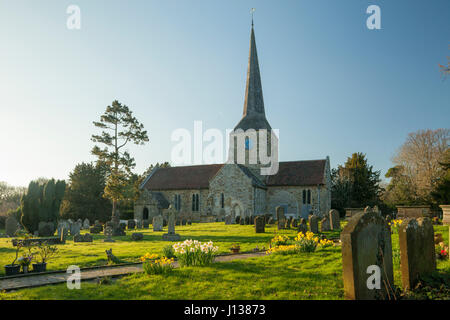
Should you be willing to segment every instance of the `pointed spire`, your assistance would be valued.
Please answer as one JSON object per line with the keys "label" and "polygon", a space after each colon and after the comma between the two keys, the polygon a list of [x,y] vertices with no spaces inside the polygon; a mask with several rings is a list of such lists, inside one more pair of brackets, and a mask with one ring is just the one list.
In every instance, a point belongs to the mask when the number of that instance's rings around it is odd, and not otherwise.
{"label": "pointed spire", "polygon": [[253,21],[252,17],[252,23],[249,55],[246,86],[245,99],[243,111],[243,117],[235,129],[240,128],[246,131],[248,128],[259,129],[270,129],[270,126],[266,120],[262,88],[260,72],[256,44]]}

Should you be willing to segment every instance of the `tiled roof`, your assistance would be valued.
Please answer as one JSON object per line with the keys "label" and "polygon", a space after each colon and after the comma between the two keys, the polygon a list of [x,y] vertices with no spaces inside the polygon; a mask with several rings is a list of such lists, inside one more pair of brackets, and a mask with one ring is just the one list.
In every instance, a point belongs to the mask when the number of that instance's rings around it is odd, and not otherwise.
{"label": "tiled roof", "polygon": [[279,170],[276,175],[268,176],[266,183],[267,186],[302,186],[323,184],[324,182],[326,167],[326,160],[311,160],[307,161],[301,161],[279,162]]}
{"label": "tiled roof", "polygon": [[[150,190],[172,190],[195,189],[205,189],[209,188],[209,180],[222,168],[223,164],[213,164],[211,165],[203,165],[176,167],[159,168],[152,172],[148,179],[144,183],[144,187]],[[252,179],[254,185],[259,187],[270,186],[303,186],[323,184],[325,179],[326,160],[312,160],[308,161],[279,162],[279,170],[277,174],[272,176],[268,176],[265,184],[260,180],[247,168],[241,165],[238,165],[244,173]]]}
{"label": "tiled roof", "polygon": [[223,164],[212,164],[210,165],[205,165],[185,166],[175,167],[159,168],[152,172],[150,178],[145,182],[144,187],[150,190],[170,190],[193,189],[205,189],[209,188],[209,180],[222,168]]}

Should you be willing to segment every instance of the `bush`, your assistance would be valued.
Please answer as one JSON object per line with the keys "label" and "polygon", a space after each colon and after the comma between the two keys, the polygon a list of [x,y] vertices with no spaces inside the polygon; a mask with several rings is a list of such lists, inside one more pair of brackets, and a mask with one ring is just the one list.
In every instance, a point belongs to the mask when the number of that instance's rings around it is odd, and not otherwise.
{"label": "bush", "polygon": [[171,245],[169,245],[163,248],[163,252],[164,256],[170,259],[170,258],[174,258],[176,257],[174,249]]}
{"label": "bush", "polygon": [[186,240],[182,243],[177,243],[173,245],[173,248],[180,266],[203,266],[211,264],[213,261],[217,251],[218,251],[218,247],[213,245],[212,241],[206,243],[202,243],[196,240]]}

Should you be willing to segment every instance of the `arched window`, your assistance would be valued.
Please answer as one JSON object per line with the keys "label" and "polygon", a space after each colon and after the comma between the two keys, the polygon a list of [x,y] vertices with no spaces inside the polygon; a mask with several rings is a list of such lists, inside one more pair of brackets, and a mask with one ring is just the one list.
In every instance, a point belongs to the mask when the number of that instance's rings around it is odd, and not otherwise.
{"label": "arched window", "polygon": [[193,194],[192,197],[192,211],[194,212],[199,211],[199,194]]}
{"label": "arched window", "polygon": [[311,190],[308,190],[307,193],[307,203],[310,204],[311,204]]}
{"label": "arched window", "polygon": [[303,204],[306,204],[306,190],[303,190],[302,200]]}
{"label": "arched window", "polygon": [[224,193],[221,193],[221,208],[224,208]]}

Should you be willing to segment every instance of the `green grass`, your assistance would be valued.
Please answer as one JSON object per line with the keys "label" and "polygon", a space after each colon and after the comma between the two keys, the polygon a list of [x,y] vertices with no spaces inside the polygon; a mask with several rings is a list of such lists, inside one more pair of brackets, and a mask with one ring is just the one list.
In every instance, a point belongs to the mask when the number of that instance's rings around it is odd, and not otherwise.
{"label": "green grass", "polygon": [[[342,266],[341,247],[336,247],[318,248],[315,253],[304,253],[293,255],[268,255],[263,257],[227,262],[218,262],[208,267],[194,267],[175,269],[170,276],[137,274],[123,277],[101,284],[90,282],[82,282],[80,290],[68,290],[65,284],[20,290],[15,292],[0,293],[0,299],[194,299],[343,299]],[[115,243],[101,243],[102,236],[95,236],[94,244],[76,243],[69,240],[66,245],[60,245],[61,255],[48,265],[50,269],[61,269],[73,263],[82,266],[106,263],[104,249],[112,247],[115,254],[121,259],[134,260],[146,252],[161,253],[163,247],[169,243],[160,240],[163,232],[155,232],[148,230],[140,230],[145,234],[143,242],[129,242],[130,235],[117,239]],[[275,226],[266,228],[266,234],[255,234],[253,226],[227,225],[219,222],[176,227],[176,231],[181,235],[183,240],[189,238],[205,241],[212,240],[220,249],[220,253],[228,252],[232,243],[239,243],[243,251],[248,251],[258,246],[268,248],[268,243],[277,231]],[[450,277],[450,261],[438,261],[437,265],[439,273]],[[441,233],[448,244],[448,226],[435,226],[435,233]],[[396,286],[401,286],[399,264],[394,264],[394,279]],[[393,250],[398,250],[398,235],[393,234],[392,239]],[[296,232],[292,229],[280,231],[280,234],[286,234],[293,238]],[[0,251],[5,249],[5,243],[0,241]],[[331,231],[327,236],[336,236]],[[5,259],[3,253],[0,259]]]}

